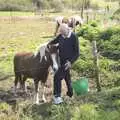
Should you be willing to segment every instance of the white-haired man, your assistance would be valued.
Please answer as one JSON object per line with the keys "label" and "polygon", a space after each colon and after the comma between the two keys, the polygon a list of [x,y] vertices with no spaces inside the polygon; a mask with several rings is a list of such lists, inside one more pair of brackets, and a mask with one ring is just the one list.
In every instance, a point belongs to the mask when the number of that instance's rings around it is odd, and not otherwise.
{"label": "white-haired man", "polygon": [[61,24],[58,31],[59,31],[59,35],[55,38],[53,42],[58,43],[59,43],[59,48],[60,62],[61,66],[56,74],[55,73],[54,80],[54,99],[53,99],[55,104],[59,104],[63,102],[63,100],[61,96],[61,80],[64,79],[65,79],[65,81],[67,86],[68,92],[67,90],[67,95],[70,97],[72,97],[73,93],[73,89],[72,89],[70,73],[71,64],[75,61],[76,61],[79,56],[79,44],[77,36],[72,31],[68,26],[67,24]]}

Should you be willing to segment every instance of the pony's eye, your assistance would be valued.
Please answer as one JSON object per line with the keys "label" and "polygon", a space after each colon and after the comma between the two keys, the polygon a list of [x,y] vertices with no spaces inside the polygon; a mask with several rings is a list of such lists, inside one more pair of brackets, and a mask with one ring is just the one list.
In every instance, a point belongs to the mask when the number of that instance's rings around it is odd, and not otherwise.
{"label": "pony's eye", "polygon": [[46,46],[48,47],[49,50],[51,47],[51,45]]}

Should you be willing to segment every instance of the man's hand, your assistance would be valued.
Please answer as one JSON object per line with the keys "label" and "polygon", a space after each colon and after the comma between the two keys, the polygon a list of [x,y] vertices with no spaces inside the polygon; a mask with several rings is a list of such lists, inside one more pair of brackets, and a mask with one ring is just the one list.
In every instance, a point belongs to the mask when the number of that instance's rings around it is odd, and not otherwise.
{"label": "man's hand", "polygon": [[72,97],[73,95],[73,90],[71,89],[72,90],[67,92],[67,96]]}
{"label": "man's hand", "polygon": [[68,60],[65,64],[65,70],[72,68],[71,67],[71,62],[69,61]]}

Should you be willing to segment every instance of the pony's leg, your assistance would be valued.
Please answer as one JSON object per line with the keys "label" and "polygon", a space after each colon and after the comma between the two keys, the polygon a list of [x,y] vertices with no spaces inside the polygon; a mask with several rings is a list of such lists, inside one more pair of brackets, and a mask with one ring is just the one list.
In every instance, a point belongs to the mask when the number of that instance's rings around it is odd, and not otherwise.
{"label": "pony's leg", "polygon": [[14,87],[14,91],[13,89],[14,96],[17,96],[17,92],[18,82],[20,82],[21,78],[21,75],[15,74]]}
{"label": "pony's leg", "polygon": [[27,91],[26,87],[25,82],[27,78],[24,76],[22,80],[22,86],[23,92],[27,92]]}
{"label": "pony's leg", "polygon": [[14,92],[16,93],[17,90],[18,78],[19,77],[15,76],[14,87]]}
{"label": "pony's leg", "polygon": [[35,90],[35,103],[38,104],[39,104],[39,86],[38,88],[39,84],[39,80],[34,80]]}
{"label": "pony's leg", "polygon": [[20,93],[23,89],[23,75],[20,75],[19,78],[19,91]]}
{"label": "pony's leg", "polygon": [[45,97],[45,89],[46,91],[45,83],[41,83],[42,95],[42,100],[43,102],[47,102],[46,98]]}
{"label": "pony's leg", "polygon": [[17,91],[17,87],[19,80],[19,75],[15,74],[14,87],[14,91],[15,95]]}

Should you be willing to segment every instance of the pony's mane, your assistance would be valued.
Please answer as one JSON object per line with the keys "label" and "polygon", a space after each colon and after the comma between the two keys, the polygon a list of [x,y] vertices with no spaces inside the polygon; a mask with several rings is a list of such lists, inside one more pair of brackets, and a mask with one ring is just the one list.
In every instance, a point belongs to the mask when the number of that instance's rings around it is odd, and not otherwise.
{"label": "pony's mane", "polygon": [[44,56],[45,58],[45,51],[47,47],[48,42],[45,42],[47,43],[42,44],[39,46],[34,54],[34,56],[37,56],[39,53],[40,57],[40,63],[42,60]]}

